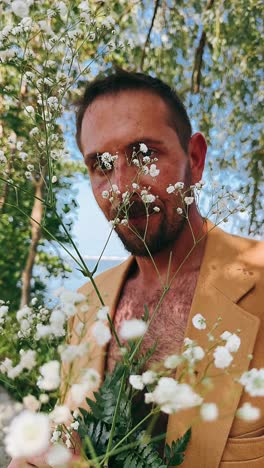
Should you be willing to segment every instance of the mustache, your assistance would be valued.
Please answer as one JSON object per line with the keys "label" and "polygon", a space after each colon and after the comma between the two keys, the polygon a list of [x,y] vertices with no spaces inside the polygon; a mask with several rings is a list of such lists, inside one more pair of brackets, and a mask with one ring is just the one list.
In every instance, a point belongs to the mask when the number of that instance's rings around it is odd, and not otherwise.
{"label": "mustache", "polygon": [[116,206],[112,205],[110,216],[111,214],[111,219],[115,219],[117,217],[121,219],[126,218],[131,219],[136,218],[142,216],[153,213],[153,208],[158,204],[154,203],[150,203],[146,206],[139,195],[135,194],[137,196],[132,196],[127,204],[121,203],[117,204]]}

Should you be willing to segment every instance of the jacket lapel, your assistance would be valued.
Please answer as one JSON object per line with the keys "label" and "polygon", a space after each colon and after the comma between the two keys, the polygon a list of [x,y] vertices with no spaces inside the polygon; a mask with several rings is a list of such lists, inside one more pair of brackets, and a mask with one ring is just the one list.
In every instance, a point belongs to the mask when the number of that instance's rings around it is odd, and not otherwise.
{"label": "jacket lapel", "polygon": [[[234,356],[234,368],[239,372],[248,370],[250,361],[248,356],[253,353],[254,346],[259,326],[259,319],[241,308],[237,304],[241,298],[253,288],[255,283],[254,276],[244,268],[243,263],[238,262],[239,252],[234,253],[233,238],[214,226],[209,221],[208,226],[209,231],[203,260],[196,289],[189,316],[185,336],[195,341],[206,350],[209,344],[207,334],[217,320],[220,315],[222,319],[215,333],[217,337],[226,330],[233,332],[240,330],[241,344],[239,351]],[[220,419],[213,422],[201,422],[197,424],[199,416],[198,409],[180,412],[169,417],[167,432],[167,440],[169,444],[180,436],[193,424],[191,440],[186,452],[185,460],[181,466],[185,468],[192,468],[198,466],[205,468],[217,468],[220,462],[237,407],[241,396],[242,388],[239,384],[235,383],[232,378],[221,369],[211,369],[210,374],[213,378],[213,387],[206,395],[205,401],[216,403],[220,410]],[[200,312],[207,320],[207,330],[198,330],[192,326],[192,317]],[[201,361],[198,371],[197,379],[201,378],[205,369],[207,362]]]}

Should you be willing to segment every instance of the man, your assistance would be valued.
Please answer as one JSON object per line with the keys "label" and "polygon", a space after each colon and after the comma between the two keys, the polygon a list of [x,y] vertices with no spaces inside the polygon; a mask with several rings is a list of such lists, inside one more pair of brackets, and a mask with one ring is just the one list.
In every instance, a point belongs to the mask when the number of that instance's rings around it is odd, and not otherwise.
{"label": "man", "polygon": [[[207,344],[207,336],[192,328],[191,319],[196,313],[201,312],[212,325],[221,314],[220,331],[240,329],[242,342],[239,358],[240,369],[245,370],[249,367],[248,354],[255,353],[251,367],[264,367],[262,348],[264,340],[263,311],[263,247],[261,243],[228,235],[201,217],[195,203],[188,205],[184,198],[193,196],[189,187],[201,181],[206,154],[206,142],[200,133],[192,134],[191,125],[184,107],[174,91],[161,81],[142,74],[122,72],[94,82],[87,87],[77,113],[77,141],[87,166],[94,195],[109,222],[119,215],[120,222],[115,229],[126,248],[134,255],[127,262],[98,276],[95,280],[118,330],[123,319],[142,317],[144,303],[148,306],[151,317],[159,299],[170,282],[170,287],[143,342],[143,353],[158,339],[158,345],[152,360],[157,361],[180,350],[185,336],[197,340],[202,346]],[[191,441],[182,466],[186,468],[247,468],[264,466],[264,413],[258,421],[242,422],[234,419],[235,409],[245,401],[250,401],[224,372],[218,379],[216,387],[209,394],[210,400],[220,404],[224,402],[225,415],[223,419],[194,426]],[[94,360],[88,366],[97,368],[103,377],[105,368],[111,371],[118,357],[117,349],[112,339],[106,354],[94,343]],[[190,421],[178,413],[163,421],[161,432],[167,430],[167,442],[174,440],[187,429]],[[160,174],[153,178],[149,172],[141,173],[137,183],[140,189],[131,186],[137,176],[138,166],[132,163],[135,154],[142,159],[146,156],[159,159],[155,163]],[[100,303],[89,281],[81,290],[90,299],[89,321],[93,322]],[[142,187],[155,196],[155,201],[148,205],[148,217],[142,203],[141,194]],[[184,197],[170,193],[169,186],[178,182],[184,182]],[[127,214],[120,208],[123,193],[132,192]],[[102,156],[106,153],[119,156],[110,167],[106,167]],[[120,194],[110,202],[105,194],[116,186]],[[71,323],[72,343],[79,318],[79,313]],[[80,368],[89,364],[83,360],[77,363]],[[83,340],[92,341],[89,330]],[[264,407],[263,402],[254,400],[254,405]],[[128,223],[121,223],[128,213]],[[183,215],[188,209],[188,221]]]}

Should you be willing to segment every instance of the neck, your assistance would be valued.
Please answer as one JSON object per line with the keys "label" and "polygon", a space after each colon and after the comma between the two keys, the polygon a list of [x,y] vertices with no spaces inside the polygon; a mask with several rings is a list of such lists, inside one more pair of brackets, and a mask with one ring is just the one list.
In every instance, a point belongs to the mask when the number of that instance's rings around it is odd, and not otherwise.
{"label": "neck", "polygon": [[150,287],[158,287],[168,285],[175,275],[175,282],[177,282],[177,274],[180,270],[180,275],[189,274],[200,268],[205,245],[207,228],[203,219],[196,210],[190,210],[189,216],[189,220],[186,220],[185,225],[176,241],[168,247],[150,257],[140,257],[136,256],[137,267],[136,275],[141,284]]}

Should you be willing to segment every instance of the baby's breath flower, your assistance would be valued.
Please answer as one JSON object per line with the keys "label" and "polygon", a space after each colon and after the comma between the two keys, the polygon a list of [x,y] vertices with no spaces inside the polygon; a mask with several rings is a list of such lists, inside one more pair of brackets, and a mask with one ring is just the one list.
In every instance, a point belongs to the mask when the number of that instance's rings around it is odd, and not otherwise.
{"label": "baby's breath flower", "polygon": [[228,367],[231,363],[233,359],[232,355],[230,353],[226,347],[222,346],[217,346],[213,354],[214,358],[214,363],[215,367],[220,368],[224,368]]}
{"label": "baby's breath flower", "polygon": [[186,197],[185,196],[184,201],[187,206],[192,204],[194,200],[194,197]]}
{"label": "baby's breath flower", "polygon": [[109,312],[109,307],[107,306],[102,306],[97,313],[97,319],[100,320],[104,321],[107,320],[107,316]]}
{"label": "baby's breath flower", "polygon": [[192,318],[192,322],[194,327],[200,330],[202,330],[206,328],[206,320],[202,315],[198,313]]}
{"label": "baby's breath flower", "polygon": [[[49,466],[51,466],[55,468],[58,467],[67,466],[72,456],[70,450],[63,445],[61,444],[56,444],[49,448],[49,449],[46,456],[46,460]],[[54,438],[53,441],[55,442]]]}
{"label": "baby's breath flower", "polygon": [[160,212],[160,208],[156,206],[153,208],[153,211],[157,213]]}
{"label": "baby's breath flower", "polygon": [[151,164],[149,171],[149,173],[151,177],[155,177],[159,175],[160,171],[160,170],[156,168],[156,164]]}
{"label": "baby's breath flower", "polygon": [[155,382],[157,378],[157,373],[153,371],[149,370],[147,371],[145,371],[142,375],[142,380],[145,386],[146,385],[151,384]]}
{"label": "baby's breath flower", "polygon": [[95,323],[92,330],[92,333],[95,338],[95,339],[99,346],[103,346],[110,341],[111,337],[111,333],[108,326],[107,326],[101,321],[99,321]]}
{"label": "baby's breath flower", "polygon": [[24,112],[26,116],[33,115],[35,111],[33,106],[26,106]]}
{"label": "baby's breath flower", "polygon": [[182,357],[176,354],[175,354],[167,357],[164,362],[164,366],[169,369],[175,369],[182,361]]}
{"label": "baby's breath flower", "polygon": [[176,210],[179,215],[181,215],[183,212],[182,208],[178,207]]}
{"label": "baby's breath flower", "polygon": [[246,402],[237,410],[236,415],[239,418],[246,421],[254,421],[260,418],[261,414],[261,412],[259,408],[258,407],[254,407],[251,403],[247,402]]}
{"label": "baby's breath flower", "polygon": [[40,367],[40,372],[41,376],[38,379],[37,384],[39,388],[48,391],[53,390],[58,388],[60,383],[60,363],[56,360],[52,360]]}
{"label": "baby's breath flower", "polygon": [[140,143],[139,147],[139,151],[145,153],[148,151],[148,148],[144,143]]}
{"label": "baby's breath flower", "polygon": [[120,330],[119,333],[121,338],[125,340],[133,340],[138,338],[144,335],[147,329],[147,323],[142,320],[134,319],[130,319],[132,320],[124,320],[121,324]]}
{"label": "baby's breath flower", "polygon": [[143,390],[144,386],[143,379],[142,381],[142,376],[138,375],[130,375],[129,378],[129,382],[133,388],[139,390]]}
{"label": "baby's breath flower", "polygon": [[253,368],[253,369],[243,373],[239,380],[240,383],[245,387],[245,391],[251,396],[264,396],[264,368],[260,368],[260,369]]}
{"label": "baby's breath flower", "polygon": [[182,190],[184,187],[184,182],[176,182],[174,186],[176,190]]}
{"label": "baby's breath flower", "polygon": [[170,184],[166,189],[167,193],[170,194],[174,192],[175,191],[175,187],[174,186]]}
{"label": "baby's breath flower", "polygon": [[201,418],[205,421],[213,421],[217,419],[218,415],[218,408],[216,404],[214,403],[204,403],[203,405],[202,403],[200,410]]}
{"label": "baby's breath flower", "polygon": [[138,184],[136,183],[132,183],[132,187],[134,190],[138,190],[140,188]]}
{"label": "baby's breath flower", "polygon": [[28,16],[29,12],[29,7],[26,1],[18,0],[14,0],[11,4],[11,8],[13,12],[16,16],[21,17],[23,18]]}

